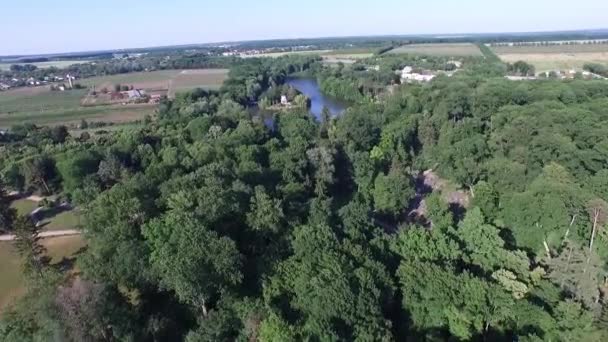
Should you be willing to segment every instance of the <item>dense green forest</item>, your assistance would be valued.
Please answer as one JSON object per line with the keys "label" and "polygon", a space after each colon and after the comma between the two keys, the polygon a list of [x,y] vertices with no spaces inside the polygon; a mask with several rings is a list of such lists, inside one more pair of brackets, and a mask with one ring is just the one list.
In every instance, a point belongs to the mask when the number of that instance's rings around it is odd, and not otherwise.
{"label": "dense green forest", "polygon": [[[161,103],[157,118],[136,131],[121,131],[101,136],[69,137],[62,128],[21,127],[2,138],[0,168],[5,189],[61,194],[84,212],[83,233],[89,246],[77,257],[77,275],[49,266],[37,236],[38,228],[9,209],[5,191],[0,192],[0,228],[14,232],[28,283],[28,293],[0,319],[0,341],[604,341],[608,340],[608,232],[608,84],[604,81],[557,81],[512,82],[504,79],[507,66],[473,59],[451,77],[439,76],[430,83],[399,85],[393,71],[412,61],[375,57],[380,70],[367,70],[359,65],[329,68],[306,56],[251,60],[233,66],[229,79],[219,92],[193,91]],[[341,116],[317,121],[303,109],[276,115],[272,128],[245,107],[281,87],[287,75],[306,72],[322,79],[322,88],[351,101],[351,107]],[[445,67],[446,60],[417,60]]]}

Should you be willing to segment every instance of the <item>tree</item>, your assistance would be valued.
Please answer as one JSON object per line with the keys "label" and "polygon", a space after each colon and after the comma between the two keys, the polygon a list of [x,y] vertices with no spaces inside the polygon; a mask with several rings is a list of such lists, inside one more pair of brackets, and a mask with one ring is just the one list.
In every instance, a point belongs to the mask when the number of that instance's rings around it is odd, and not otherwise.
{"label": "tree", "polygon": [[151,221],[144,229],[144,234],[151,247],[150,261],[160,278],[164,286],[174,291],[181,300],[192,305],[201,311],[203,316],[208,316],[209,307],[220,293],[240,284],[242,280],[241,265],[241,256],[234,242],[230,238],[220,236],[215,232],[210,230],[186,213],[170,212],[162,218]]}
{"label": "tree", "polygon": [[52,139],[54,143],[64,143],[69,135],[69,133],[66,126],[62,125],[58,126],[56,126],[51,129],[51,139]]}
{"label": "tree", "polygon": [[148,285],[150,279],[149,250],[142,235],[141,226],[148,215],[148,210],[146,200],[149,192],[139,184],[133,184],[137,181],[132,179],[130,183],[123,183],[121,187],[115,187],[98,195],[96,199],[88,204],[84,213],[84,221],[87,228],[85,232],[88,244],[86,252],[79,258],[79,262],[86,276],[90,279],[106,282],[111,282],[129,288]]}
{"label": "tree", "polygon": [[14,245],[22,260],[24,273],[31,278],[39,277],[43,271],[43,268],[47,265],[49,260],[45,255],[46,251],[45,247],[41,244],[39,235],[40,231],[38,227],[34,224],[30,218],[25,216],[19,216],[14,223],[14,228],[13,232],[15,235]]}
{"label": "tree", "polygon": [[401,169],[394,168],[386,175],[381,173],[376,178],[374,185],[374,190],[373,194],[374,200],[374,205],[377,211],[381,213],[390,215],[397,216],[405,210],[410,200],[413,196],[415,191],[410,177]]}
{"label": "tree", "polygon": [[82,187],[86,177],[97,172],[101,158],[98,154],[93,151],[79,151],[66,156],[56,164],[63,181],[64,190],[70,193]]}
{"label": "tree", "polygon": [[277,233],[280,231],[284,218],[281,200],[271,198],[261,186],[256,186],[254,195],[251,199],[251,205],[249,213],[247,215],[247,222],[254,230],[262,232]]}
{"label": "tree", "polygon": [[590,255],[589,251],[571,242],[567,242],[561,251],[561,253],[548,261],[548,278],[574,299],[589,308],[595,307],[599,301],[600,297],[599,285],[601,270],[600,261],[596,255]]}
{"label": "tree", "polygon": [[0,231],[10,231],[13,227],[13,223],[16,219],[17,213],[16,209],[11,207],[11,201],[2,182],[0,178]]}
{"label": "tree", "polygon": [[27,160],[23,165],[25,182],[28,188],[38,190],[45,194],[51,194],[55,188],[59,178],[54,159],[46,155],[40,155]]}
{"label": "tree", "polygon": [[[276,314],[295,311],[301,315],[302,319],[296,326],[287,325],[278,320],[271,319],[275,333],[292,335],[294,331],[301,331],[302,339],[361,340],[372,340],[387,341],[392,339],[389,322],[383,315],[383,310],[393,298],[390,277],[384,267],[364,253],[348,254],[348,250],[361,250],[356,246],[342,246],[337,237],[329,226],[322,224],[303,226],[296,229],[292,245],[294,252],[291,257],[279,265],[278,272],[264,288],[267,305],[271,306]],[[280,300],[287,297],[287,301]]]}
{"label": "tree", "polygon": [[120,293],[106,286],[77,278],[72,283],[58,287],[54,303],[66,337],[73,341],[100,341],[129,336],[133,337],[134,333],[132,323],[134,319]]}

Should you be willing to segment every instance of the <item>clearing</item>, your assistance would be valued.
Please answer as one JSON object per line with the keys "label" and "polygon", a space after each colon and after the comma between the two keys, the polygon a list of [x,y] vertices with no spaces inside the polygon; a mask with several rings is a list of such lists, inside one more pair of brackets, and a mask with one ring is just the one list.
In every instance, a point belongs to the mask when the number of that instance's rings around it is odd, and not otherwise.
{"label": "clearing", "polygon": [[491,47],[492,50],[500,57],[502,61],[511,63],[522,60],[535,66],[537,72],[551,71],[556,70],[571,70],[569,69],[582,70],[585,63],[593,63],[608,64],[608,44],[572,44],[568,45],[527,46],[503,46]]}
{"label": "clearing", "polygon": [[[21,269],[20,258],[11,242],[0,242],[0,271],[1,276],[0,279],[0,313],[16,299],[25,293],[26,290]],[[54,266],[60,264],[67,259],[73,258],[86,244],[82,236],[76,235],[72,236],[55,237],[42,240],[42,244],[47,248],[47,255],[52,259],[51,262]]]}
{"label": "clearing", "polygon": [[442,56],[461,57],[470,56],[479,57],[484,56],[476,45],[469,43],[439,43],[435,44],[415,44],[400,46],[385,53],[390,54],[406,54],[429,55]]}
{"label": "clearing", "polygon": [[[57,207],[52,209],[46,209],[41,211],[38,218],[41,222],[43,231],[73,230],[78,228],[81,223],[80,215],[77,209]],[[19,215],[27,215],[39,207],[39,203],[26,198],[20,198],[22,199],[15,200],[11,203],[11,207],[16,208]]]}

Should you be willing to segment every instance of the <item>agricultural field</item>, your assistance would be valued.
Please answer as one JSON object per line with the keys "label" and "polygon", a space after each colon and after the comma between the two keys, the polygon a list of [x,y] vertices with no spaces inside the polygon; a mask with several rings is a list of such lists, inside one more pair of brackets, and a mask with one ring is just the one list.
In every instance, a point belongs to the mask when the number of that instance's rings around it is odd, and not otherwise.
{"label": "agricultural field", "polygon": [[484,56],[476,45],[469,43],[438,43],[436,44],[417,44],[405,45],[386,52],[388,54],[407,54],[428,55],[443,56],[464,57],[468,56],[479,57]]}
{"label": "agricultural field", "polygon": [[287,55],[292,55],[296,54],[303,55],[320,55],[326,64],[334,64],[340,62],[347,64],[355,63],[355,60],[368,58],[373,56],[374,51],[373,49],[359,48],[353,48],[351,49],[325,50],[290,51],[271,53],[266,53],[254,55],[240,55],[244,58],[261,57],[267,57],[276,58]]}
{"label": "agricultural field", "polygon": [[79,124],[81,120],[111,122],[128,122],[142,119],[147,115],[154,115],[154,107],[145,105],[139,106],[111,106],[85,107],[81,106],[81,100],[87,94],[87,90],[72,90],[63,92],[50,90],[49,87],[39,87],[31,88],[19,88],[5,92],[0,95],[0,128],[8,128],[14,125],[29,122],[39,125],[53,125],[64,124],[70,126]]}
{"label": "agricultural field", "polygon": [[0,63],[0,70],[9,70],[11,65],[16,64],[22,65],[27,64],[33,65],[41,69],[53,67],[60,68],[65,68],[71,65],[92,62],[89,60],[66,60],[64,61],[51,61],[47,62],[25,63]]}
{"label": "agricultural field", "polygon": [[[25,293],[24,280],[21,269],[20,259],[11,242],[0,242],[0,273],[0,313],[16,299]],[[46,247],[48,256],[52,259],[51,263],[56,265],[62,262],[66,258],[72,258],[86,245],[84,239],[80,236],[66,236],[64,237],[55,237],[42,240],[42,244]]]}
{"label": "agricultural field", "polygon": [[171,79],[169,84],[168,97],[173,98],[176,93],[191,90],[197,88],[212,90],[216,90],[220,88],[224,81],[227,77],[228,73],[228,69],[199,69],[195,70],[183,70],[173,77]]}
{"label": "agricultural field", "polygon": [[[131,122],[143,119],[147,115],[154,115],[156,106],[152,104],[135,104],[123,105],[119,103],[110,103],[109,99],[104,98],[100,95],[95,97],[87,95],[89,90],[51,91],[49,87],[45,87],[19,88],[4,92],[0,96],[0,128],[8,128],[13,125],[31,122],[40,125],[56,125],[61,124],[77,126],[81,120],[120,123]],[[144,89],[150,96],[155,94],[174,96],[176,92],[191,90],[198,87],[210,89],[218,89],[226,78],[228,73],[227,69],[206,69],[204,70],[169,70],[115,75],[77,80],[81,85],[98,90],[105,88],[112,91],[116,84],[132,86],[137,89]]]}
{"label": "agricultural field", "polygon": [[256,54],[241,54],[240,57],[245,58],[265,57],[276,58],[287,55],[322,55],[333,52],[335,50],[305,50],[303,51],[291,51],[275,52]]}
{"label": "agricultural field", "polygon": [[[89,78],[78,81],[83,85],[89,87],[94,87],[98,91],[104,88],[112,91],[117,84],[132,86],[136,89],[143,89],[149,94],[155,94],[173,96],[178,92],[191,90],[195,88],[214,89],[219,89],[227,77],[228,73],[228,69],[197,69],[195,70],[165,70],[150,72],[133,73]],[[96,104],[88,98],[83,101],[89,104]]]}
{"label": "agricultural field", "polygon": [[556,70],[567,70],[571,69],[582,70],[585,63],[593,63],[608,64],[608,44],[572,44],[570,45],[527,46],[503,46],[491,47],[492,51],[499,56],[502,61],[511,63],[522,60],[535,66],[537,72]]}

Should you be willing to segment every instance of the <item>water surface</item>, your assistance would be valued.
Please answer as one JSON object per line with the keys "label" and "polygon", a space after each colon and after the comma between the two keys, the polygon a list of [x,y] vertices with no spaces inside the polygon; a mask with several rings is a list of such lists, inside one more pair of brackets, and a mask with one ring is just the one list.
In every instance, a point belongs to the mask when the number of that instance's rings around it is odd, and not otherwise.
{"label": "water surface", "polygon": [[324,95],[321,91],[316,79],[308,78],[290,78],[285,82],[299,91],[309,98],[311,101],[310,113],[319,121],[320,121],[322,111],[324,107],[328,108],[332,116],[338,116],[343,113],[347,106],[345,103]]}

